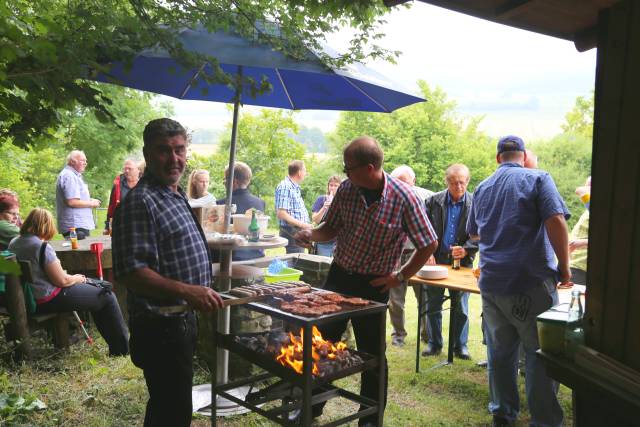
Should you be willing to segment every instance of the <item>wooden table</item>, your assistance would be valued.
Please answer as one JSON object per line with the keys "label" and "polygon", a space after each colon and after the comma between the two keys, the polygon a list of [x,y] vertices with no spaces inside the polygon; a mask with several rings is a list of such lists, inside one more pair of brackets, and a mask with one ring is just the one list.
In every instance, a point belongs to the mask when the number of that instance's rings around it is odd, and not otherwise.
{"label": "wooden table", "polygon": [[[410,285],[421,285],[437,287],[447,289],[451,291],[459,291],[480,294],[480,290],[478,286],[477,280],[473,274],[471,268],[466,267],[462,267],[458,270],[453,270],[450,265],[442,265],[448,268],[448,277],[445,279],[425,279],[415,276],[408,280]],[[450,313],[448,348],[447,360],[435,367],[452,364],[454,360],[453,355],[456,326],[454,313]],[[418,318],[416,354],[416,372],[419,372],[420,350],[420,316],[428,314],[426,310],[426,301],[423,301],[423,293],[419,291],[418,312]],[[558,304],[570,303],[572,289],[558,289]],[[443,298],[450,301],[450,308],[458,302],[449,296]]]}
{"label": "wooden table", "polygon": [[[450,265],[442,265],[448,268],[448,277],[445,279],[425,279],[415,276],[408,280],[410,285],[420,285],[437,287],[447,289],[450,291],[459,291],[480,294],[480,290],[477,283],[477,279],[473,276],[472,269],[467,267],[462,267],[458,270],[452,269]],[[416,373],[419,372],[420,352],[420,346],[421,342],[420,335],[421,329],[420,320],[420,316],[429,314],[426,309],[426,302],[423,298],[423,292],[418,292],[419,297],[418,304],[418,317],[416,355]],[[451,308],[449,323],[448,350],[447,360],[435,367],[453,364],[454,343],[457,327],[452,309]],[[450,295],[444,296],[444,300],[450,299],[450,307],[453,308],[457,302],[458,295],[455,298]]]}
{"label": "wooden table", "polygon": [[54,248],[63,268],[70,272],[79,273],[85,273],[89,276],[96,276],[97,266],[97,258],[95,254],[90,251],[90,244],[100,242],[103,244],[103,252],[101,256],[102,265],[103,269],[112,269],[112,259],[111,236],[92,236],[78,241],[79,248],[74,250],[71,247],[70,241],[66,240],[60,240],[50,241],[51,246]]}

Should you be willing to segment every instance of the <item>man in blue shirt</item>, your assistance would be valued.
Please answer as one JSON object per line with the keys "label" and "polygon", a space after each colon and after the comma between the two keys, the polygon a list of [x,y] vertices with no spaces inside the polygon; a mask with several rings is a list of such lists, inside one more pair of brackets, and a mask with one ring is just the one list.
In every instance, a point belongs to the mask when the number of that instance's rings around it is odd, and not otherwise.
{"label": "man in blue shirt", "polygon": [[489,410],[493,416],[493,426],[510,426],[514,424],[519,412],[519,400],[517,379],[518,346],[522,343],[526,356],[526,393],[533,426],[562,426],[563,414],[557,399],[558,384],[546,375],[545,367],[534,353],[539,348],[535,317],[559,302],[555,284],[570,282],[567,219],[570,215],[549,174],[543,171],[523,168],[526,158],[524,143],[518,136],[508,136],[499,140],[497,148],[497,160],[500,165],[496,172],[480,184],[474,193],[474,202],[467,222],[467,233],[479,240],[481,274],[479,281],[485,325],[490,395]]}
{"label": "man in blue shirt", "polygon": [[[470,177],[469,169],[464,164],[453,164],[446,169],[445,176],[447,189],[431,196],[426,202],[427,213],[437,235],[439,242],[438,249],[430,261],[439,264],[451,264],[453,259],[459,259],[462,266],[467,267],[472,267],[474,258],[478,249],[476,243],[471,240],[466,230],[467,217],[472,205],[473,197],[467,190]],[[427,286],[427,326],[428,344],[422,355],[429,356],[440,354],[443,346],[442,329],[442,309],[444,289]],[[468,310],[469,292],[450,291],[452,310],[451,315],[455,316],[456,338],[453,349],[456,356],[467,360],[471,358],[467,344],[469,331]]]}
{"label": "man in blue shirt", "polygon": [[83,239],[89,235],[91,230],[95,229],[95,225],[92,212],[92,209],[100,206],[100,201],[90,197],[88,187],[82,178],[82,174],[85,170],[87,166],[87,158],[83,151],[73,150],[67,156],[65,168],[59,173],[56,183],[56,213],[58,230],[63,236],[67,237],[72,227],[76,229],[78,239]]}
{"label": "man in blue shirt", "polygon": [[286,253],[300,253],[304,252],[304,248],[296,244],[295,240],[293,237],[297,231],[312,228],[308,212],[304,204],[299,185],[304,179],[306,175],[306,170],[304,162],[300,160],[293,160],[288,167],[288,176],[280,182],[275,191],[275,202],[276,212],[280,227],[280,236],[288,239],[288,244],[286,247]]}

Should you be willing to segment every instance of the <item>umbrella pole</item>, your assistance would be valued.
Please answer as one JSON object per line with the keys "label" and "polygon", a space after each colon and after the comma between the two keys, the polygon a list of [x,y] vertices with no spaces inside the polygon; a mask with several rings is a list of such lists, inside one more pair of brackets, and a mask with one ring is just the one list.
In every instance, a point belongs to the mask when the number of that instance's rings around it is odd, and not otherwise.
{"label": "umbrella pole", "polygon": [[[230,233],[230,224],[235,161],[237,134],[239,115],[241,92],[242,67],[238,67],[238,82],[234,105],[231,140],[230,143],[229,162],[227,172],[225,213],[224,220],[224,229],[226,234]],[[232,249],[220,249],[220,290],[224,292],[229,291],[231,286],[232,254]],[[218,349],[216,372],[216,381],[219,385],[228,383],[228,351],[222,349]],[[230,314],[230,308],[228,307],[218,311],[218,331],[225,334],[229,334]]]}

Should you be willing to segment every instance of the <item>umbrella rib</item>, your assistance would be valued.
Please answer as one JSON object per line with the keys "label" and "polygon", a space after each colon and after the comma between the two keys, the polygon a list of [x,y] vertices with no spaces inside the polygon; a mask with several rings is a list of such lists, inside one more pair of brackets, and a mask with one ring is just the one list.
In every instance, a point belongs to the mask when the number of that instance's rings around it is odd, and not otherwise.
{"label": "umbrella rib", "polygon": [[348,78],[344,76],[340,76],[345,80],[351,85],[377,105],[385,112],[391,112],[391,110],[386,106],[382,104],[372,97],[353,82]]}
{"label": "umbrella rib", "polygon": [[185,96],[192,86],[193,82],[195,81],[206,65],[204,62],[201,66],[189,81],[188,83],[183,90],[179,98],[180,99],[184,99]]}
{"label": "umbrella rib", "polygon": [[275,69],[276,75],[277,75],[279,79],[285,94],[287,97],[291,106],[291,109],[296,109],[288,90],[278,69],[276,67]]}

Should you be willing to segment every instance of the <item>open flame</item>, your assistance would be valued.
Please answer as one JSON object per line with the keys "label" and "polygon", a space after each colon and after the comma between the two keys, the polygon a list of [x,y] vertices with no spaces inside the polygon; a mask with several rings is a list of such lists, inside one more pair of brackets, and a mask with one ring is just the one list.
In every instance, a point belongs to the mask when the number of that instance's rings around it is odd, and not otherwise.
{"label": "open flame", "polygon": [[[324,340],[319,330],[314,325],[312,328],[312,355],[313,361],[312,376],[318,376],[321,374],[319,365],[325,360],[334,360],[342,354],[340,353],[348,352],[346,342],[339,342],[334,345],[331,341]],[[276,360],[284,366],[289,367],[301,375],[303,371],[303,345],[304,335],[303,328],[300,328],[300,337],[293,335],[290,331],[289,334],[291,344],[281,347],[280,354],[276,356]]]}

